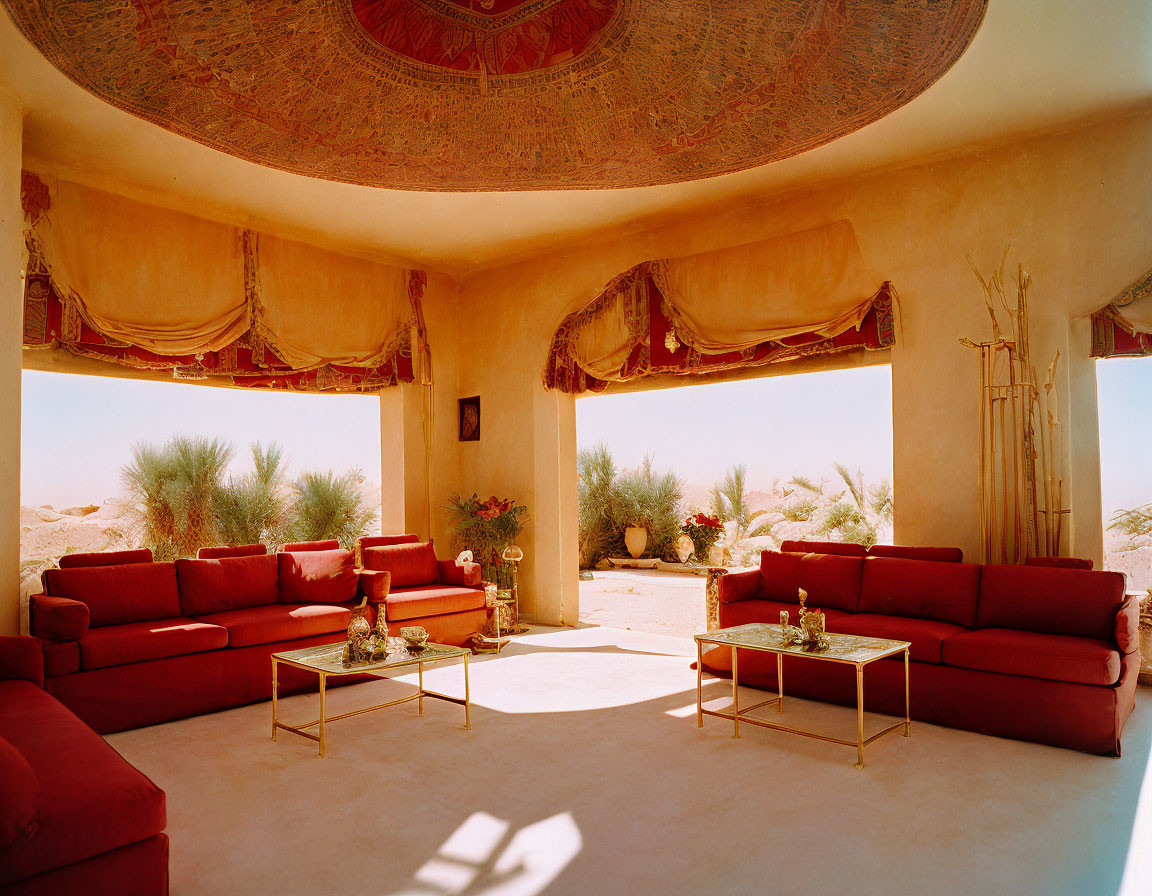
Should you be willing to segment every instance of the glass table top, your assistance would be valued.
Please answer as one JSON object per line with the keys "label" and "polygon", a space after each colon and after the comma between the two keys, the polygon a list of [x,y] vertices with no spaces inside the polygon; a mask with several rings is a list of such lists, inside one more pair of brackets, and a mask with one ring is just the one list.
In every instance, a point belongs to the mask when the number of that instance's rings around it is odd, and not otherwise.
{"label": "glass table top", "polygon": [[829,647],[820,651],[805,649],[800,645],[784,643],[781,626],[764,623],[750,623],[743,625],[720,629],[693,636],[699,642],[763,650],[771,652],[824,659],[849,663],[865,663],[901,652],[910,646],[910,642],[825,632]]}
{"label": "glass table top", "polygon": [[320,672],[335,674],[348,674],[369,672],[406,665],[470,655],[471,651],[466,648],[429,642],[422,650],[411,650],[399,639],[389,638],[389,653],[375,661],[345,666],[342,660],[346,641],[274,653],[276,659]]}

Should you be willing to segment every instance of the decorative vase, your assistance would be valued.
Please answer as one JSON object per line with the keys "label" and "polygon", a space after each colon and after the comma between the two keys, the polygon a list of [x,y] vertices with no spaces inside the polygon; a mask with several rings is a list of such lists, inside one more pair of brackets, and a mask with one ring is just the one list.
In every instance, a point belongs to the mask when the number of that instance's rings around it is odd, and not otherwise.
{"label": "decorative vase", "polygon": [[639,558],[643,552],[647,544],[648,534],[645,527],[636,527],[627,527],[625,531],[625,544],[629,553],[633,559]]}
{"label": "decorative vase", "polygon": [[724,549],[722,545],[716,543],[709,547],[708,552],[708,559],[709,565],[717,567],[723,566]]}
{"label": "decorative vase", "polygon": [[676,547],[677,555],[681,563],[686,563],[694,551],[694,545],[689,535],[683,534],[676,540]]}

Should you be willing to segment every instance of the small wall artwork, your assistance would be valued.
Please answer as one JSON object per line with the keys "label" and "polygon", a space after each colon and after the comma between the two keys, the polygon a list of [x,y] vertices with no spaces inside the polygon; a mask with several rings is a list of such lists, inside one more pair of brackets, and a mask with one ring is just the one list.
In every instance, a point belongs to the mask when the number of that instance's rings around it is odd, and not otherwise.
{"label": "small wall artwork", "polygon": [[478,395],[472,397],[459,399],[459,441],[480,441],[480,399]]}

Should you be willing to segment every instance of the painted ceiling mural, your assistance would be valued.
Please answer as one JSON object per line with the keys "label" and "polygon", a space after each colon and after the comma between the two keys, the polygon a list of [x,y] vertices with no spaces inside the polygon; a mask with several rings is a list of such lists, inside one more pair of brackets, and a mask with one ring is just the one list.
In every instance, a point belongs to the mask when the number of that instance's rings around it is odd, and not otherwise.
{"label": "painted ceiling mural", "polygon": [[24,34],[65,75],[103,100],[188,138],[247,160],[304,175],[378,187],[432,191],[619,188],[680,182],[737,171],[795,155],[870,124],[916,97],[942,76],[967,48],[981,23],[986,0],[414,0],[121,0],[0,0]]}

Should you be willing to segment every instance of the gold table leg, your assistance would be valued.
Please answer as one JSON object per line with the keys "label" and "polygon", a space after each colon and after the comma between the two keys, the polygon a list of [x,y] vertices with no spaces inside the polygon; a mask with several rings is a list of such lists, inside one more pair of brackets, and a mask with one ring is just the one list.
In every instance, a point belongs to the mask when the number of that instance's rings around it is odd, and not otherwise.
{"label": "gold table leg", "polygon": [[777,653],[778,681],[778,694],[777,709],[778,713],[782,713],[783,709],[782,667],[782,654]]}
{"label": "gold table leg", "polygon": [[903,735],[910,738],[910,705],[909,682],[909,650],[905,649],[904,654],[905,688],[906,716]]}
{"label": "gold table leg", "polygon": [[702,642],[696,641],[697,651],[696,702],[698,728],[703,728],[702,697]]}
{"label": "gold table leg", "polygon": [[272,682],[273,686],[272,695],[272,741],[277,741],[277,709],[278,687],[278,662],[273,656],[272,661]]}
{"label": "gold table leg", "polygon": [[736,647],[734,645],[731,649],[732,661],[732,693],[733,707],[734,737],[739,738],[739,716],[738,693],[738,655]]}
{"label": "gold table leg", "polygon": [[465,726],[466,730],[471,730],[470,719],[470,694],[469,671],[469,656],[466,652],[464,656],[465,701],[464,699],[465,717]]}
{"label": "gold table leg", "polygon": [[323,672],[319,672],[319,688],[320,706],[319,729],[318,733],[319,737],[319,756],[323,758],[326,754],[325,724],[326,686],[326,674]]}
{"label": "gold table leg", "polygon": [[423,707],[424,705],[423,667],[423,662],[418,662],[418,714],[423,717],[424,711]]}
{"label": "gold table leg", "polygon": [[858,760],[855,767],[861,770],[864,766],[863,754],[864,738],[863,701],[863,665],[856,665],[857,691],[858,739],[857,740]]}

